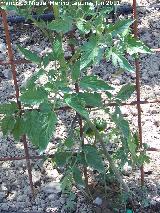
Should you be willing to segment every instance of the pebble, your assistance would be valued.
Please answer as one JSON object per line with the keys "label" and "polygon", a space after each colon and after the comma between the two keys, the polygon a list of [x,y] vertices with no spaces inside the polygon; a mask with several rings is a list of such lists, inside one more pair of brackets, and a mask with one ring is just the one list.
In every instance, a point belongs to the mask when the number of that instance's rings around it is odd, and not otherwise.
{"label": "pebble", "polygon": [[99,206],[101,206],[103,201],[102,200],[100,197],[96,197],[96,198],[93,202],[93,204],[95,204]]}
{"label": "pebble", "polygon": [[44,185],[46,186],[43,187],[43,191],[47,194],[53,194],[51,193],[57,194],[61,192],[62,190],[60,184],[61,183],[55,182],[51,182]]}
{"label": "pebble", "polygon": [[132,172],[132,167],[130,165],[129,166],[127,162],[123,167],[122,172],[124,175],[129,176]]}
{"label": "pebble", "polygon": [[55,200],[56,196],[56,194],[50,194],[49,196],[48,194],[48,199],[52,201]]}
{"label": "pebble", "polygon": [[7,78],[9,80],[13,79],[12,78],[12,74],[11,70],[5,69],[4,71],[3,69],[3,74],[5,78]]}

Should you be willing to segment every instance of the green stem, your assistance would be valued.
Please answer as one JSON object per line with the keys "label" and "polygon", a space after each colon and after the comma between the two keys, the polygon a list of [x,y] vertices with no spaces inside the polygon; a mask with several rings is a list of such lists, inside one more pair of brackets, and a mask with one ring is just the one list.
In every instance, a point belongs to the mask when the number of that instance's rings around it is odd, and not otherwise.
{"label": "green stem", "polygon": [[103,150],[103,152],[107,159],[110,165],[110,167],[114,173],[118,182],[122,185],[123,189],[126,191],[129,196],[130,201],[131,199],[131,195],[130,190],[128,186],[124,181],[120,173],[116,167],[110,155],[105,146],[105,144],[102,137],[101,136],[99,132],[93,123],[89,120],[87,120],[88,123],[91,128],[95,133],[96,136],[100,143]]}

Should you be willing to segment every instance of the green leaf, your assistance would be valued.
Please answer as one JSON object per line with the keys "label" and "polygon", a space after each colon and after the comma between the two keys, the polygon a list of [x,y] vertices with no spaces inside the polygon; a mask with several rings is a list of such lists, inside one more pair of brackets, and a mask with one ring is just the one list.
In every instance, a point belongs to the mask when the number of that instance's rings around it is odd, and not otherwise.
{"label": "green leaf", "polygon": [[61,184],[62,192],[66,193],[64,192],[70,192],[72,190],[72,186],[73,180],[71,179],[73,179],[71,171],[70,173],[65,173],[65,174],[61,180]]}
{"label": "green leaf", "polygon": [[19,45],[17,45],[18,48],[22,53],[25,57],[26,59],[30,60],[30,61],[35,63],[39,65],[40,63],[41,65],[41,58],[35,53],[34,53],[27,49],[22,47]]}
{"label": "green leaf", "polygon": [[40,77],[45,74],[45,71],[42,69],[39,70],[33,74],[32,75],[27,81],[25,86],[24,87],[24,88],[22,86],[22,90],[23,89],[25,88],[25,89],[33,88],[35,85],[35,81],[39,79],[39,77]]}
{"label": "green leaf", "polygon": [[84,185],[84,182],[82,178],[82,175],[80,169],[78,167],[74,167],[72,168],[73,176],[74,180],[77,185],[84,187],[85,183]]}
{"label": "green leaf", "polygon": [[15,102],[11,102],[11,103],[4,104],[0,104],[0,114],[12,115],[13,114],[17,112],[18,110],[17,104]]}
{"label": "green leaf", "polygon": [[71,149],[74,144],[74,140],[70,137],[69,137],[65,139],[67,140],[64,141],[64,145],[68,148],[70,149],[70,147]]}
{"label": "green leaf", "polygon": [[71,76],[73,81],[77,81],[80,75],[80,61],[77,61],[71,68],[72,72],[72,76]]}
{"label": "green leaf", "polygon": [[49,23],[47,27],[48,29],[56,31],[58,33],[63,32],[61,33],[66,33],[72,29],[72,26],[73,22],[71,18],[72,17],[67,17],[64,19],[57,19]]}
{"label": "green leaf", "polygon": [[152,53],[151,49],[148,47],[141,41],[129,35],[127,38],[127,52],[131,55],[139,53]]}
{"label": "green leaf", "polygon": [[13,116],[6,116],[1,120],[0,125],[0,126],[4,136],[8,135],[8,133],[10,133],[13,129],[15,124],[15,120]]}
{"label": "green leaf", "polygon": [[36,87],[38,88],[32,88],[25,91],[20,97],[21,102],[22,102],[26,104],[39,104],[45,101],[47,101],[48,97],[48,93],[41,87]]}
{"label": "green leaf", "polygon": [[14,127],[12,131],[12,134],[15,140],[18,141],[19,141],[21,136],[24,134],[25,134],[25,127],[24,120],[22,118],[18,117],[17,119],[16,117],[16,121]]}
{"label": "green leaf", "polygon": [[47,67],[50,62],[55,60],[54,55],[53,57],[53,53],[50,53],[46,54],[43,58],[43,64],[45,68]]}
{"label": "green leaf", "polygon": [[72,154],[71,152],[56,152],[55,154],[55,158],[54,159],[57,165],[57,166],[64,167],[67,163],[70,158],[71,158]]}
{"label": "green leaf", "polygon": [[131,137],[128,141],[128,146],[130,153],[131,151],[132,157],[136,157],[136,154],[137,146],[134,142],[134,139],[133,141]]}
{"label": "green leaf", "polygon": [[112,52],[112,61],[115,66],[117,66],[117,62],[119,64],[120,68],[121,68],[130,72],[134,72],[134,69],[124,56],[123,57],[120,53]]}
{"label": "green leaf", "polygon": [[83,19],[79,19],[76,24],[77,27],[80,31],[81,32],[85,34],[88,34],[90,31],[92,27],[91,23],[90,22]]}
{"label": "green leaf", "polygon": [[85,145],[84,148],[84,150],[86,161],[88,165],[89,166],[94,169],[100,172],[104,172],[104,167],[102,159],[98,153],[95,147],[94,147],[90,145]]}
{"label": "green leaf", "polygon": [[59,60],[60,61],[64,56],[64,52],[62,46],[62,39],[58,36],[57,35],[52,46],[53,54],[55,60]]}
{"label": "green leaf", "polygon": [[87,119],[89,118],[89,115],[87,111],[84,106],[84,103],[75,95],[67,95],[65,98],[65,100],[66,104],[72,108],[83,117]]}
{"label": "green leaf", "polygon": [[55,127],[57,120],[56,114],[53,112],[43,113],[35,110],[31,112],[26,112],[24,116],[25,116],[25,130],[27,135],[33,144],[38,147],[40,151],[44,151],[46,148],[52,137],[55,130]]}
{"label": "green leaf", "polygon": [[100,49],[97,45],[98,45],[98,38],[99,40],[98,36],[92,36],[89,41],[85,43],[82,47],[82,53],[80,61],[80,70],[81,70],[89,66],[99,55]]}
{"label": "green leaf", "polygon": [[114,88],[110,86],[104,81],[100,79],[96,76],[84,76],[80,82],[80,86],[84,89],[91,89],[96,91],[97,90],[113,90]]}
{"label": "green leaf", "polygon": [[133,85],[129,83],[123,86],[122,87],[116,96],[116,98],[117,98],[124,101],[128,100],[131,96],[135,90],[135,88],[136,90],[135,85]]}
{"label": "green leaf", "polygon": [[128,19],[125,19],[117,21],[114,25],[112,24],[111,23],[107,29],[108,32],[112,34],[112,36],[118,36],[116,35],[121,34],[125,35],[128,30],[131,24],[132,25],[134,21],[135,20]]}
{"label": "green leaf", "polygon": [[112,119],[113,121],[117,126],[121,132],[124,137],[124,138],[128,140],[130,138],[130,134],[131,135],[128,121],[124,120],[124,119],[120,111],[119,107],[116,107],[116,109],[113,115],[112,114]]}
{"label": "green leaf", "polygon": [[41,103],[39,106],[40,111],[44,113],[47,113],[52,111],[52,104],[49,102],[43,102],[45,103]]}
{"label": "green leaf", "polygon": [[81,101],[85,102],[86,106],[93,106],[95,107],[102,106],[102,101],[101,96],[100,94],[95,92],[96,93],[92,93],[84,92],[85,93],[80,92],[77,96]]}

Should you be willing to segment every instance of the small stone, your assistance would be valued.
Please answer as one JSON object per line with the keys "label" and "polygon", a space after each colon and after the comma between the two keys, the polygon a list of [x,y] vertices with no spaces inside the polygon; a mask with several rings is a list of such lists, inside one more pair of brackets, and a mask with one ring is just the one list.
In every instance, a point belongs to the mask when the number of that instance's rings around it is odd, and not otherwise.
{"label": "small stone", "polygon": [[123,167],[122,173],[127,176],[129,176],[132,172],[132,167],[127,164],[129,163],[125,163],[125,165]]}
{"label": "small stone", "polygon": [[52,201],[55,200],[56,196],[55,194],[50,194],[48,197],[48,199]]}
{"label": "small stone", "polygon": [[7,186],[3,183],[2,182],[1,189],[3,191],[8,191],[8,190]]}
{"label": "small stone", "polygon": [[58,169],[54,169],[52,170],[48,170],[47,173],[48,176],[53,178],[57,178],[59,175],[59,174],[57,170]]}
{"label": "small stone", "polygon": [[12,75],[11,70],[5,69],[4,71],[3,69],[3,74],[5,77],[6,78],[10,80],[12,79]]}
{"label": "small stone", "polygon": [[61,183],[55,182],[51,182],[49,183],[45,186],[43,187],[43,191],[48,194],[54,194],[52,193],[56,194],[60,193],[62,190],[60,184]]}
{"label": "small stone", "polygon": [[95,204],[99,206],[102,205],[102,199],[99,197],[97,197],[93,202],[93,204]]}

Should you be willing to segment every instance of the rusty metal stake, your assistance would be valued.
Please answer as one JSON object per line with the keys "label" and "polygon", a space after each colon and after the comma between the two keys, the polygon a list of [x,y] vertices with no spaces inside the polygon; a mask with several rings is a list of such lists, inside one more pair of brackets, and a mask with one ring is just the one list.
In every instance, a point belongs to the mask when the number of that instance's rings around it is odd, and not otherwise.
{"label": "rusty metal stake", "polygon": [[[140,100],[141,102],[140,87],[140,66],[138,58],[135,59],[136,76],[136,86],[137,98],[137,102],[138,102],[140,103],[137,103],[138,117],[138,124],[139,138],[140,145],[141,149],[143,145],[142,142],[142,129],[141,112],[141,107]],[[135,20],[133,28],[134,26],[134,35],[136,39],[138,36],[138,29],[137,24],[138,26],[137,15],[136,4],[136,0],[133,0],[133,17]],[[143,187],[144,183],[144,166],[142,165],[140,169],[141,173],[141,184]]]}
{"label": "rusty metal stake", "polygon": [[[14,59],[12,48],[10,34],[7,21],[7,16],[5,11],[1,11],[3,22],[4,28],[6,39],[7,49],[8,53],[9,61],[11,64],[11,69],[14,83],[16,94],[17,106],[18,104],[19,109],[21,109],[21,104],[19,100],[19,88],[17,79],[16,74],[16,67],[13,61]],[[26,136],[23,136],[22,141],[23,139],[25,154],[27,165],[28,173],[29,177],[29,181],[33,197],[34,195],[34,188],[32,178],[31,164],[30,163],[28,147],[26,139]]]}

